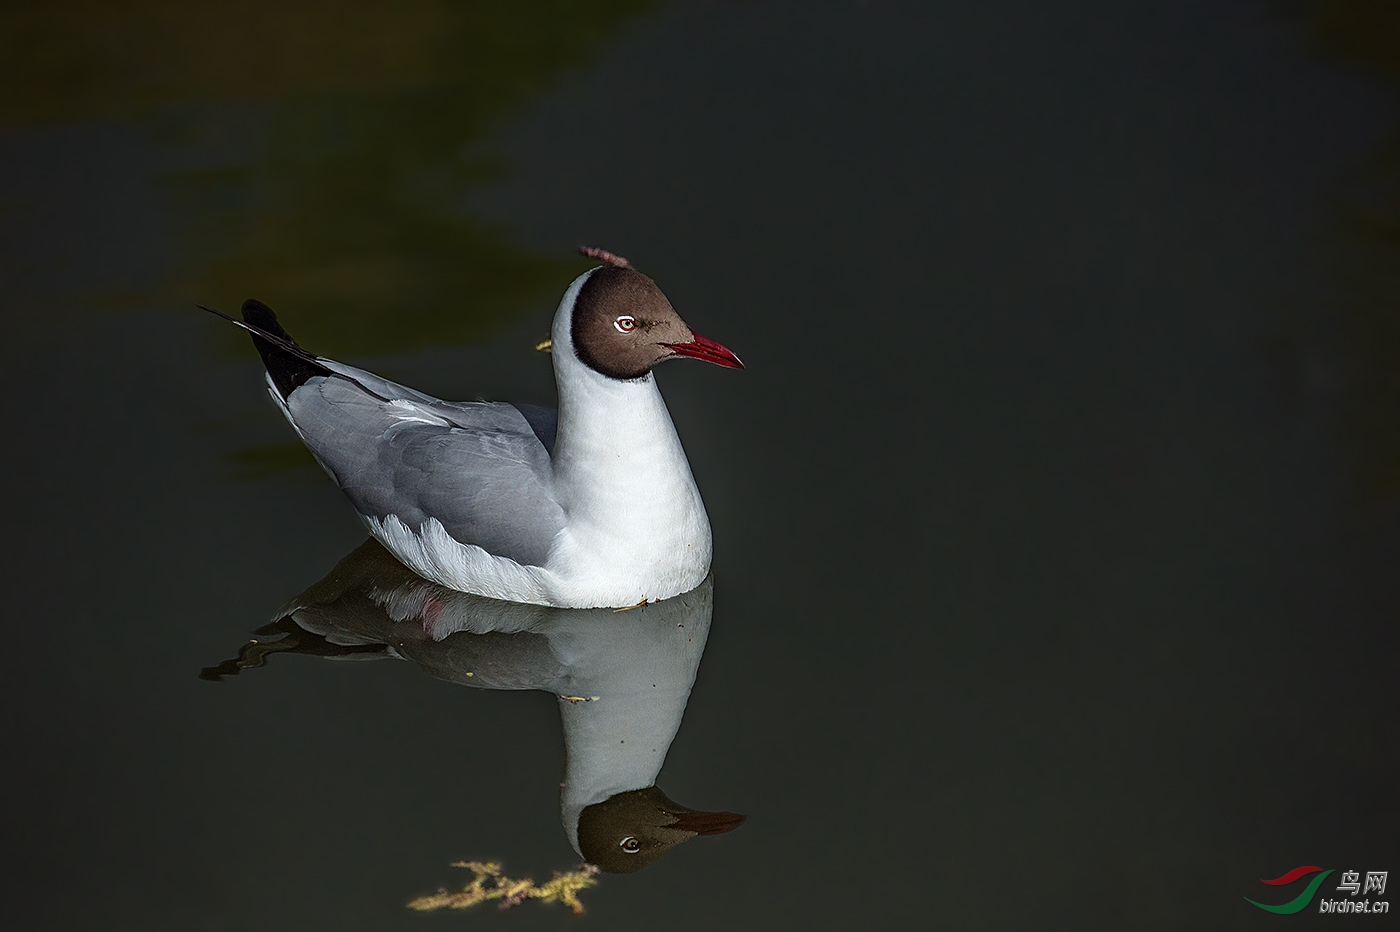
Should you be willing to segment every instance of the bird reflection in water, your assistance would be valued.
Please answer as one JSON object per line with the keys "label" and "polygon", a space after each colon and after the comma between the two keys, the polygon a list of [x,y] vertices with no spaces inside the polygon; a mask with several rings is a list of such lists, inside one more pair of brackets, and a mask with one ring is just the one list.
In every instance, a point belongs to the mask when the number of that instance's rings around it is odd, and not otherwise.
{"label": "bird reflection in water", "polygon": [[586,862],[610,873],[633,872],[652,863],[680,843],[698,836],[730,832],[745,820],[735,813],[698,811],[671,801],[654,782],[678,729],[708,635],[712,608],[712,576],[691,592],[631,609],[564,609],[500,601],[451,590],[416,576],[372,539],[344,558],[333,570],[282,609],[277,620],[255,632],[266,639],[249,642],[235,658],[201,673],[205,679],[220,679],[263,664],[271,653],[287,652],[348,659],[396,658],[411,661],[436,678],[477,688],[550,691],[559,698],[566,753],[566,770],[561,791],[561,819],[569,841]]}

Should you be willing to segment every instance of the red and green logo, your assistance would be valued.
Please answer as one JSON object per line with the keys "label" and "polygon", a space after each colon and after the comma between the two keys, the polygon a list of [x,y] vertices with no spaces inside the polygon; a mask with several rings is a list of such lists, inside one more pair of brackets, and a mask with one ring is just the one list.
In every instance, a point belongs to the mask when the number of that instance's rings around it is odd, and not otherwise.
{"label": "red and green logo", "polygon": [[1318,889],[1328,876],[1334,872],[1330,869],[1325,871],[1315,866],[1299,866],[1274,879],[1263,879],[1262,883],[1272,886],[1287,886],[1308,875],[1316,874],[1302,891],[1289,901],[1278,905],[1265,904],[1245,897],[1246,901],[1263,910],[1277,914],[1292,914],[1300,912],[1310,904]]}

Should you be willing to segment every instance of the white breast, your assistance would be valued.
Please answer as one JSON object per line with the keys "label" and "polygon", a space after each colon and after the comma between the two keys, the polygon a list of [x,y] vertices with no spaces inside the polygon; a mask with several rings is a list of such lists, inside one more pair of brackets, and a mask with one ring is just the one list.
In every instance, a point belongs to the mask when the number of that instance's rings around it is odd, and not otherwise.
{"label": "white breast", "polygon": [[[567,419],[562,396],[560,429],[553,457],[557,497],[568,521],[546,565],[570,600],[585,596],[594,605],[626,605],[666,598],[692,589],[704,579],[712,559],[709,521],[682,448],[653,378],[649,374],[643,381],[602,386],[607,393],[627,395],[627,404],[607,404],[608,417]],[[588,399],[596,406],[601,399],[595,396]]]}

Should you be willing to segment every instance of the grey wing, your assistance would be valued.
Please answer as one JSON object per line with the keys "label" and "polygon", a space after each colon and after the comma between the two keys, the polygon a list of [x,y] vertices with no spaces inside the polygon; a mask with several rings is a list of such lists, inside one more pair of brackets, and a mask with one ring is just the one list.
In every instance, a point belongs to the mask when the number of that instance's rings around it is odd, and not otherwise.
{"label": "grey wing", "polygon": [[[549,449],[520,408],[504,403],[447,403],[348,367],[336,367],[345,377],[314,377],[292,392],[284,402],[285,412],[311,450],[364,516],[382,519],[392,514],[414,531],[434,517],[456,541],[475,545],[524,565],[543,565],[556,535],[564,527],[564,515],[554,496]],[[548,426],[552,443],[552,421],[537,414],[535,420]],[[362,385],[362,374],[374,380]]]}
{"label": "grey wing", "polygon": [[[318,358],[318,362],[335,372],[340,373],[373,393],[387,399],[404,399],[413,401],[425,406],[443,418],[459,426],[470,426],[480,418],[482,407],[490,403],[445,401],[383,378],[371,372],[324,358]],[[511,403],[505,407],[513,407],[519,412],[548,453],[552,456],[557,429],[557,409],[542,406]]]}

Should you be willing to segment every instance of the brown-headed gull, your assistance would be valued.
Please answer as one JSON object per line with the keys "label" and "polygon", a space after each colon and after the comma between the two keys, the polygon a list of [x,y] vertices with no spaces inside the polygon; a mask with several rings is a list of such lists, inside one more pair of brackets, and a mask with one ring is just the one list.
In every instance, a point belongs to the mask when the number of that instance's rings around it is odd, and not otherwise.
{"label": "brown-headed gull", "polygon": [[312,355],[295,343],[264,304],[249,299],[237,324],[250,331],[264,360],[271,397],[319,462],[345,492],[373,536],[418,574],[453,589],[505,600],[563,607],[621,607],[673,597],[699,586],[709,571],[712,549],[709,520],[652,369],[660,362],[683,356],[738,369],[743,365],[729,349],[692,331],[652,280],[624,264],[591,269],[571,283],[555,313],[551,336],[559,409],[495,402],[446,402],[336,361]]}

